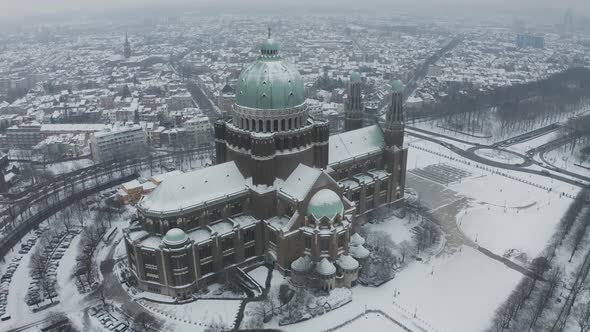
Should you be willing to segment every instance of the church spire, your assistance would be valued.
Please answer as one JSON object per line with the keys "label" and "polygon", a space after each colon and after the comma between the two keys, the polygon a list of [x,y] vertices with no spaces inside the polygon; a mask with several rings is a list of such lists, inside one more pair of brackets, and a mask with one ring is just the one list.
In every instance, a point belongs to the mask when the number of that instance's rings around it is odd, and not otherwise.
{"label": "church spire", "polygon": [[125,58],[129,58],[131,55],[131,48],[130,43],[128,38],[128,34],[126,33],[125,37],[124,50],[123,49],[124,56]]}
{"label": "church spire", "polygon": [[403,97],[404,85],[398,80],[391,82],[391,102],[386,114],[385,133],[385,138],[387,146],[391,147],[394,146],[402,147],[404,139],[404,128]]}

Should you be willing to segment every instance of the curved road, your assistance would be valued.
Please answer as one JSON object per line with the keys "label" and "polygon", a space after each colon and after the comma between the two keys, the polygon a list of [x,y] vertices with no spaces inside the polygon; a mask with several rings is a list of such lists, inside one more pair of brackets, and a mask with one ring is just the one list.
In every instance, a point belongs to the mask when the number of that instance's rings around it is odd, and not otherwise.
{"label": "curved road", "polygon": [[[503,163],[483,158],[477,155],[471,150],[464,150],[452,144],[446,142],[442,142],[432,137],[413,132],[408,132],[409,135],[440,144],[457,154],[467,159],[483,164],[494,167],[543,176],[551,178],[583,188],[588,187],[584,183],[562,176],[553,174],[546,171],[540,171],[524,168],[521,166]],[[558,171],[567,175],[574,176],[582,180],[590,182],[590,178],[566,171],[553,169],[551,170]],[[429,135],[438,136],[451,139],[458,141],[462,141],[443,135],[436,135],[438,134],[428,132]],[[470,145],[474,143],[466,143]]]}

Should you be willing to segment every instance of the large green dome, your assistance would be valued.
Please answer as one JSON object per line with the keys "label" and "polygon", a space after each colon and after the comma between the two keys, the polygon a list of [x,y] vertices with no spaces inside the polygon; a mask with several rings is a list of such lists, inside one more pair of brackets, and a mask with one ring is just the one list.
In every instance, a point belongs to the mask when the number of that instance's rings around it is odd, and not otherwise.
{"label": "large green dome", "polygon": [[301,105],[305,103],[304,85],[300,75],[296,68],[284,62],[282,58],[278,55],[278,47],[275,41],[269,38],[261,46],[261,53],[255,62],[246,67],[241,73],[238,79],[236,90],[236,105],[243,107],[255,109],[286,109]]}

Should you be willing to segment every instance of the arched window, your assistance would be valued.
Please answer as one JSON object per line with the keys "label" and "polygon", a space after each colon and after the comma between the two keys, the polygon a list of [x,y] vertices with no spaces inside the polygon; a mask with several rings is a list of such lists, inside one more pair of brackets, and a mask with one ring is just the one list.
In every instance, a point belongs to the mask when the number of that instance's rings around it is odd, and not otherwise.
{"label": "arched window", "polygon": [[286,129],[291,130],[292,128],[292,119],[288,119],[288,128]]}
{"label": "arched window", "polygon": [[271,123],[271,122],[272,121],[268,120],[267,119],[266,124],[265,132],[272,132]]}
{"label": "arched window", "polygon": [[299,128],[299,118],[295,118],[294,124],[294,128],[297,129]]}
{"label": "arched window", "polygon": [[274,120],[273,125],[273,131],[279,131],[279,122],[278,120]]}
{"label": "arched window", "polygon": [[284,130],[282,131],[286,130],[285,121],[285,119],[282,119],[281,122],[281,126],[280,130]]}
{"label": "arched window", "polygon": [[263,120],[259,120],[258,123],[257,133],[258,132],[262,132],[263,130]]}

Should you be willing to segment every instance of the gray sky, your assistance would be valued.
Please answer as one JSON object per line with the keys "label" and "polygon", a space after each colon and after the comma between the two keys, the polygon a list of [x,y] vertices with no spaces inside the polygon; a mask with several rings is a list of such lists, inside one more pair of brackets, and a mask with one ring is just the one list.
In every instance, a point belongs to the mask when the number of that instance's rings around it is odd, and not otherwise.
{"label": "gray sky", "polygon": [[168,8],[176,6],[191,6],[195,7],[201,4],[221,6],[226,5],[263,5],[282,6],[286,5],[291,7],[299,5],[304,6],[329,5],[341,7],[348,5],[359,6],[369,9],[371,5],[384,5],[394,8],[394,6],[409,7],[416,9],[422,7],[431,9],[439,7],[458,6],[466,8],[473,8],[483,6],[496,8],[507,11],[516,10],[526,12],[527,8],[536,11],[555,9],[563,10],[569,7],[573,8],[577,15],[590,15],[590,0],[312,0],[171,0],[0,0],[0,16],[6,16],[11,17],[37,15],[67,11],[108,11],[119,8],[130,8],[137,7],[144,8],[157,5],[164,6]]}

